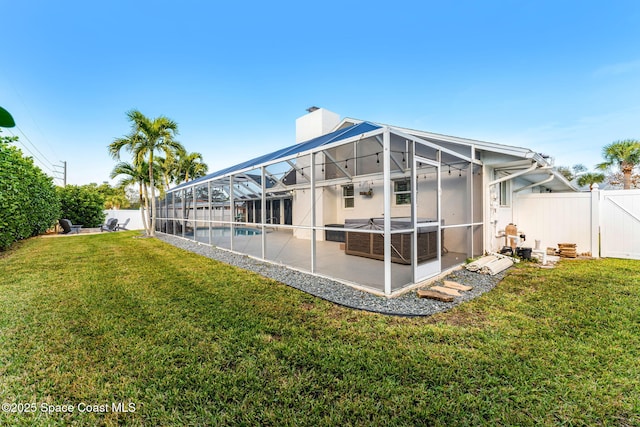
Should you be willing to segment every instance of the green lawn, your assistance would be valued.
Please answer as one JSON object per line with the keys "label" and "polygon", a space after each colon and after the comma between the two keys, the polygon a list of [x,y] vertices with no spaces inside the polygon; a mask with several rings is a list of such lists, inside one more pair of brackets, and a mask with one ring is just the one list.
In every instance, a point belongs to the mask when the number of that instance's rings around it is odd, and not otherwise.
{"label": "green lawn", "polygon": [[[521,263],[494,290],[447,313],[428,318],[398,318],[345,309],[253,274],[183,251],[154,239],[135,238],[135,231],[87,236],[31,239],[0,255],[0,403],[0,425],[318,425],[587,425],[640,426],[640,261],[606,260],[562,262],[557,269],[545,270]],[[67,409],[61,405],[70,405],[73,413],[46,412]]]}

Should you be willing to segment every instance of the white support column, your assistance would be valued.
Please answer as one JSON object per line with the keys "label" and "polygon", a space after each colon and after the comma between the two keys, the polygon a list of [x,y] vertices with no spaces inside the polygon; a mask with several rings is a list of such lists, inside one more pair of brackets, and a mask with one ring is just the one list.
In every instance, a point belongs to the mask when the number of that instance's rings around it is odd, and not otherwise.
{"label": "white support column", "polygon": [[384,190],[383,192],[384,206],[384,291],[385,295],[390,295],[392,287],[391,262],[391,201],[391,172],[390,133],[387,127],[383,134],[383,180]]}
{"label": "white support column", "polygon": [[261,214],[261,251],[262,259],[266,259],[267,242],[266,241],[266,225],[265,227],[267,217],[266,206],[266,181],[265,166],[261,166],[261,201],[262,205]]}
{"label": "white support column", "polygon": [[311,157],[310,162],[311,165],[310,170],[310,180],[311,218],[311,272],[314,273],[316,272],[316,166],[315,168],[316,160],[316,152],[310,154]]}
{"label": "white support column", "polygon": [[193,240],[197,242],[197,229],[198,225],[197,204],[197,194],[196,187],[195,185],[190,188],[192,188],[193,210]]}
{"label": "white support column", "polygon": [[[468,167],[469,167],[467,179],[467,187],[469,191],[467,193],[467,203],[469,203],[469,207],[468,211],[470,215],[468,219],[469,224],[475,224],[474,209],[474,163],[470,162]],[[470,258],[474,256],[474,225],[471,225],[468,232],[468,237],[469,241],[467,246],[469,252],[466,257]],[[471,148],[471,158],[475,160],[475,148],[473,145]]]}
{"label": "white support column", "polygon": [[590,240],[591,252],[592,256],[597,257],[601,257],[600,250],[600,214],[601,198],[602,194],[597,183],[593,185],[591,193],[591,222],[590,226],[591,230]]}
{"label": "white support column", "polygon": [[207,216],[208,224],[208,241],[209,245],[212,245],[212,222],[213,216],[212,218],[213,213],[212,198],[211,181],[207,181],[207,190],[208,198],[207,196],[208,202],[207,206],[208,218]]}
{"label": "white support column", "polygon": [[[234,176],[232,175],[229,177],[230,183],[229,199],[230,203],[230,250],[233,251],[234,249],[234,236],[235,206]],[[224,212],[223,214],[223,220],[224,218]]]}

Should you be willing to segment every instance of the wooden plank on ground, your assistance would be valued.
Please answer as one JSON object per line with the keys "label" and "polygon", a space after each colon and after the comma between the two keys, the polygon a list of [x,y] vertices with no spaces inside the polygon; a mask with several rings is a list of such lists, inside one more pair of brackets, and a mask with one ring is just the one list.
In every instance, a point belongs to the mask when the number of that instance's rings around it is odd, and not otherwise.
{"label": "wooden plank on ground", "polygon": [[439,292],[449,295],[456,296],[461,296],[461,294],[457,290],[444,287],[440,286],[434,286],[429,289]]}
{"label": "wooden plank on ground", "polygon": [[444,283],[444,287],[454,289],[461,291],[468,291],[474,288],[470,287],[472,286],[463,285],[456,282],[445,280],[442,282]]}
{"label": "wooden plank on ground", "polygon": [[429,290],[418,290],[416,295],[420,298],[428,298],[433,299],[444,302],[452,302],[454,301],[454,297],[452,296]]}

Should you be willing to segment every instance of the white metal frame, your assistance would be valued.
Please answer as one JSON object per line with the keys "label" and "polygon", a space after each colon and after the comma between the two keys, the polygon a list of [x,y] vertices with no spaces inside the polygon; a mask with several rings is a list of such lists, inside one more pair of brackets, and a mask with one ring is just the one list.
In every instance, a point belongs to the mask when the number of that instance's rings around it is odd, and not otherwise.
{"label": "white metal frame", "polygon": [[[383,208],[384,266],[383,288],[386,295],[391,295],[393,288],[392,278],[391,213],[393,193],[392,180],[403,176],[411,179],[412,219],[411,228],[406,230],[394,230],[394,232],[412,232],[414,237],[412,256],[414,283],[439,273],[441,264],[441,232],[443,228],[441,221],[442,213],[441,200],[440,154],[446,153],[473,164],[483,165],[475,156],[473,147],[470,157],[407,133],[387,127],[374,130],[310,150],[248,167],[206,180],[200,180],[170,191],[180,191],[184,198],[185,190],[201,185],[208,185],[209,190],[214,185],[228,190],[228,202],[231,214],[229,221],[215,221],[210,217],[210,223],[225,224],[231,227],[230,250],[235,251],[234,227],[242,224],[235,221],[234,215],[236,202],[248,199],[249,195],[243,187],[236,189],[239,179],[252,182],[261,192],[258,198],[250,198],[260,202],[262,206],[259,224],[250,224],[262,229],[261,242],[261,258],[266,260],[267,252],[267,222],[266,202],[269,197],[269,192],[281,195],[293,190],[306,189],[311,192],[310,203],[311,225],[291,225],[279,224],[278,228],[310,230],[311,272],[317,274],[316,257],[316,239],[318,231],[332,230],[317,223],[316,208],[317,162],[319,158],[326,159],[334,163],[346,176],[332,180],[323,180],[323,185],[330,182],[341,183],[353,183],[367,179],[367,175],[355,176],[343,169],[341,164],[331,157],[327,150],[347,144],[354,144],[366,138],[375,138],[382,147]],[[437,168],[438,204],[437,222],[419,223],[416,168],[418,162],[429,164]],[[417,235],[418,229],[425,226],[437,226],[438,254],[436,260],[417,265]],[[403,168],[391,155],[391,134],[407,140],[407,163],[413,153],[413,163],[410,170]],[[284,176],[294,170],[304,176],[305,182],[288,186],[269,171],[268,166],[279,164],[287,164],[292,168]],[[416,143],[437,150],[438,154],[438,161],[415,156]],[[303,165],[304,169],[310,166],[310,172],[302,174],[302,168],[296,160],[306,156],[309,160],[309,165]],[[261,182],[247,174],[253,171],[260,171]],[[275,186],[267,188],[267,176],[275,182]],[[402,170],[391,172],[392,162]],[[174,203],[174,218],[176,208]]]}
{"label": "white metal frame", "polygon": [[[413,247],[412,256],[414,283],[420,282],[441,273],[441,214],[441,191],[440,162],[428,159],[414,155],[412,175],[412,213],[413,235],[412,243]],[[436,168],[437,196],[437,218],[431,222],[420,222],[419,212],[418,183],[418,163],[423,163],[432,166]],[[422,263],[418,263],[418,232],[421,227],[437,227],[437,244],[436,248],[437,254],[436,258]]]}

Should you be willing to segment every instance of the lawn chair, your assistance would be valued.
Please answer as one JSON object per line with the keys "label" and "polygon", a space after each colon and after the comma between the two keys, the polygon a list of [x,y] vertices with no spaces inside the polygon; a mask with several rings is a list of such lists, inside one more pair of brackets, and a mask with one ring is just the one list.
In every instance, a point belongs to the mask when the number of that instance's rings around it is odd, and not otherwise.
{"label": "lawn chair", "polygon": [[74,225],[70,220],[66,219],[61,219],[60,218],[59,223],[63,230],[60,234],[67,234],[74,233],[79,234],[79,232],[82,227],[82,225]]}
{"label": "lawn chair", "polygon": [[105,224],[101,225],[100,230],[101,232],[104,231],[112,232],[116,231],[117,223],[117,218],[111,218],[107,220]]}
{"label": "lawn chair", "polygon": [[127,218],[125,222],[121,224],[117,224],[116,229],[116,231],[123,230],[127,230],[127,228],[126,227],[130,220],[130,218]]}

